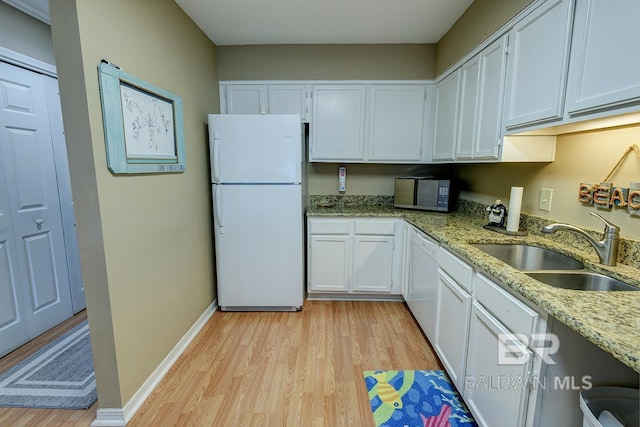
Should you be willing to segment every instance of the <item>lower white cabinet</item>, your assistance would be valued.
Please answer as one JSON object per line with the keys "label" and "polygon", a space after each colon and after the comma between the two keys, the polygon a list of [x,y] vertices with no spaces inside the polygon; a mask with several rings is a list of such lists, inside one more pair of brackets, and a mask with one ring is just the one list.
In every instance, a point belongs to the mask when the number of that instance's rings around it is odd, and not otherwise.
{"label": "lower white cabinet", "polygon": [[[442,364],[479,425],[483,427],[505,426],[512,427],[581,426],[582,412],[577,404],[580,391],[586,387],[616,384],[627,387],[638,387],[638,378],[636,373],[568,327],[562,324],[490,277],[474,269],[469,263],[407,223],[405,229],[407,282],[405,298],[417,322],[433,346]],[[430,303],[427,295],[436,296],[435,303]],[[438,276],[435,285],[426,278]]]}
{"label": "lower white cabinet", "polygon": [[375,218],[308,218],[308,290],[309,294],[320,293],[346,293],[401,294],[402,258],[402,220],[395,219]]}
{"label": "lower white cabinet", "polygon": [[393,281],[393,267],[394,235],[355,235],[353,241],[353,261],[354,266],[353,273],[353,290],[358,291],[385,292],[390,292]]}
{"label": "lower white cabinet", "polygon": [[310,290],[319,291],[342,292],[347,292],[349,288],[351,260],[351,237],[348,235],[311,235],[309,238],[309,247],[310,251],[309,262],[309,279]]}
{"label": "lower white cabinet", "polygon": [[[524,425],[527,413],[527,403],[530,390],[528,377],[533,352],[517,339],[511,339],[510,331],[487,311],[475,300],[472,305],[469,335],[469,344],[465,371],[464,392],[465,400],[479,425],[488,427],[502,425],[516,427]],[[518,360],[523,363],[506,363],[501,360],[500,349],[509,352],[510,361]],[[508,341],[508,348],[502,342]]]}
{"label": "lower white cabinet", "polygon": [[439,273],[439,285],[437,305],[437,316],[435,340],[434,347],[455,386],[461,391],[464,387],[465,369],[467,354],[467,345],[471,303],[471,296],[441,269]]}

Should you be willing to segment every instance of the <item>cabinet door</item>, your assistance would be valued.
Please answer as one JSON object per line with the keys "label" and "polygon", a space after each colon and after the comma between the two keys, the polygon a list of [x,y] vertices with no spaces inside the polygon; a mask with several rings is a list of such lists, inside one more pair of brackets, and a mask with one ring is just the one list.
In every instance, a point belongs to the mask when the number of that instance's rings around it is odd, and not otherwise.
{"label": "cabinet door", "polygon": [[368,160],[385,161],[419,161],[422,153],[423,129],[426,93],[426,85],[372,85],[369,92],[368,137],[369,147]]}
{"label": "cabinet door", "polygon": [[507,59],[506,50],[508,36],[503,36],[485,49],[479,54],[479,84],[478,99],[476,105],[476,124],[473,136],[473,159],[497,159],[499,154],[498,146],[502,136],[502,119],[504,96],[504,85],[506,78]]}
{"label": "cabinet door", "polygon": [[567,111],[571,114],[577,114],[600,108],[612,107],[640,100],[640,2],[636,0],[577,0],[567,93]]}
{"label": "cabinet door", "polygon": [[[510,338],[509,331],[486,311],[480,304],[474,301],[471,313],[468,354],[466,367],[464,397],[479,425],[488,427],[501,425],[517,427],[525,424],[529,391],[528,380],[528,374],[532,352],[524,345],[518,341]],[[512,359],[523,363],[511,364],[500,363],[499,351],[507,348],[501,344],[501,339],[510,341],[508,350],[513,353]]]}
{"label": "cabinet door", "polygon": [[439,277],[438,304],[435,343],[434,347],[453,382],[460,392],[464,386],[468,331],[471,303],[471,296],[457,285],[453,280],[440,269]]}
{"label": "cabinet door", "polygon": [[456,140],[458,117],[460,82],[460,68],[439,83],[436,88],[436,104],[432,160],[453,160]]}
{"label": "cabinet door", "polygon": [[267,112],[267,107],[266,103],[267,95],[267,85],[247,85],[241,84],[239,85],[226,85],[225,89],[226,107],[223,111],[227,114],[258,114]]}
{"label": "cabinet door", "polygon": [[300,114],[302,121],[308,121],[308,103],[309,95],[306,85],[268,85],[268,92],[269,114]]}
{"label": "cabinet door", "polygon": [[460,73],[460,103],[458,121],[458,129],[456,137],[457,141],[455,159],[469,159],[473,158],[473,147],[476,129],[478,109],[478,102],[480,71],[480,66],[479,55],[462,65]]}
{"label": "cabinet door", "polygon": [[351,259],[351,239],[349,235],[311,235],[309,246],[309,269],[308,273],[309,287],[309,291],[320,291],[345,292],[349,290],[349,286]]}
{"label": "cabinet door", "polygon": [[364,146],[365,134],[364,130],[366,85],[344,85],[342,86],[316,86],[313,90],[313,101],[310,161],[362,161],[364,157]]}
{"label": "cabinet door", "polygon": [[380,292],[390,292],[392,284],[393,272],[394,236],[362,236],[356,235],[354,238],[354,255],[353,290],[357,291]]}
{"label": "cabinet door", "polygon": [[509,54],[505,108],[505,127],[511,129],[561,119],[563,114],[563,107],[569,52],[569,46],[571,31],[571,17],[573,0],[548,0],[514,26],[509,35]]}

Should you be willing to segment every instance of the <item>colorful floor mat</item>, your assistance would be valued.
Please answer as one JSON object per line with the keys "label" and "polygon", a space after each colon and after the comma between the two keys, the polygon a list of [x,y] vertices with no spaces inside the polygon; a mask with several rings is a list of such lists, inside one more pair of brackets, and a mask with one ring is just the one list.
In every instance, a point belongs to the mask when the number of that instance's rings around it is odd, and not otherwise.
{"label": "colorful floor mat", "polygon": [[427,370],[421,371],[406,370],[402,371],[364,371],[364,378],[376,427],[477,427],[476,423],[444,371],[440,370]]}

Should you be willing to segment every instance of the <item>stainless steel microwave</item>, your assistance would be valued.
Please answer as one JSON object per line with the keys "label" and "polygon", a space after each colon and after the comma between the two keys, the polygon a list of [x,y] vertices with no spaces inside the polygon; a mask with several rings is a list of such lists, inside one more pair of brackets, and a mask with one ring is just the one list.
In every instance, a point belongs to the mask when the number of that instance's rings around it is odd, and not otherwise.
{"label": "stainless steel microwave", "polygon": [[452,180],[446,179],[438,179],[426,177],[404,177],[395,179],[394,200],[394,206],[398,208],[403,208],[425,210],[430,211],[449,212],[455,209],[457,198],[457,194],[452,184]]}

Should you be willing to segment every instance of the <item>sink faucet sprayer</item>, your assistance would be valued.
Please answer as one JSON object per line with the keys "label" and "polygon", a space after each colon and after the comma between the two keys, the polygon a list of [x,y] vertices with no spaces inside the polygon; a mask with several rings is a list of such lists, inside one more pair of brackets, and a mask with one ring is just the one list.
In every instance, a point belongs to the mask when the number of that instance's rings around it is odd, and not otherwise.
{"label": "sink faucet sprayer", "polygon": [[556,223],[543,227],[542,232],[548,234],[554,233],[561,230],[570,231],[574,232],[585,238],[595,249],[598,255],[601,264],[612,266],[616,265],[619,240],[619,227],[606,220],[596,213],[590,212],[590,214],[601,220],[605,224],[604,237],[603,241],[596,241],[593,237],[577,227],[568,224]]}

